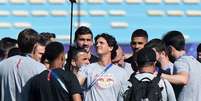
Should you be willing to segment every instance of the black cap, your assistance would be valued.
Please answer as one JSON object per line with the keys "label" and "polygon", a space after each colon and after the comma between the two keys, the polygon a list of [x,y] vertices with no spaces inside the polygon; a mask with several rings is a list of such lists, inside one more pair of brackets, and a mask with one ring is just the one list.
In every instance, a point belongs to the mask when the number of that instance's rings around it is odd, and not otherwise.
{"label": "black cap", "polygon": [[138,66],[143,66],[149,63],[152,63],[156,61],[156,55],[155,51],[151,48],[144,48],[140,50],[137,54],[137,62]]}

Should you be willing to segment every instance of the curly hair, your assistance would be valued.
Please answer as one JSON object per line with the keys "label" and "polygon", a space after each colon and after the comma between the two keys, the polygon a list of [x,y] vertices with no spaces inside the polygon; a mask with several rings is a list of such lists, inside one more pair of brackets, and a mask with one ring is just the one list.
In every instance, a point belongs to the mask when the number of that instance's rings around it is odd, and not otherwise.
{"label": "curly hair", "polygon": [[97,42],[98,38],[102,37],[106,40],[108,45],[110,46],[108,47],[113,47],[112,51],[111,52],[111,59],[114,59],[116,56],[117,55],[116,50],[118,49],[118,45],[116,39],[112,36],[106,33],[104,33],[97,35],[95,38],[95,42]]}

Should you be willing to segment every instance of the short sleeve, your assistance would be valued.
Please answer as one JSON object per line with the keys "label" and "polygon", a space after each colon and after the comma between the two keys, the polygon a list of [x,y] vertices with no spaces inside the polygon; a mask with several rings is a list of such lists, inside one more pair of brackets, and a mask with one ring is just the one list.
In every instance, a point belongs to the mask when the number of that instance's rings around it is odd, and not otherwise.
{"label": "short sleeve", "polygon": [[70,84],[67,84],[70,91],[71,96],[72,95],[78,93],[80,94],[81,92],[81,87],[77,78],[73,73],[69,74],[71,75],[70,82],[67,82]]}
{"label": "short sleeve", "polygon": [[175,96],[174,91],[170,83],[166,80],[164,80],[164,83],[166,87],[165,89],[167,89],[167,93],[166,91],[167,95],[168,101],[176,101],[176,97]]}
{"label": "short sleeve", "polygon": [[177,73],[182,72],[189,72],[189,69],[190,67],[187,60],[183,59],[178,59],[180,60],[175,61],[174,65],[177,70]]}

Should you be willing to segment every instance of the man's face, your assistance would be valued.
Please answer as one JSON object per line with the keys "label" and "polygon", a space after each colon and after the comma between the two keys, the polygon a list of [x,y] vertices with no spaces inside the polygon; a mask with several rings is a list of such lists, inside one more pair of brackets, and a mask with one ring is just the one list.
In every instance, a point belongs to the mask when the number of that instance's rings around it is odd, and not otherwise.
{"label": "man's face", "polygon": [[119,65],[121,67],[123,67],[124,63],[124,60],[125,58],[123,50],[119,47],[116,52],[117,53],[116,57],[112,60],[113,63]]}
{"label": "man's face", "polygon": [[98,55],[102,55],[106,54],[111,53],[111,52],[113,48],[114,47],[110,47],[107,42],[103,37],[99,37],[96,42],[96,51]]}
{"label": "man's face", "polygon": [[131,46],[134,53],[138,52],[140,49],[144,48],[144,46],[147,42],[146,38],[142,37],[133,37],[132,41],[131,42]]}
{"label": "man's face", "polygon": [[77,46],[81,48],[83,48],[88,52],[89,52],[91,47],[92,47],[93,43],[92,36],[91,34],[86,34],[84,35],[79,35],[76,41]]}
{"label": "man's face", "polygon": [[87,64],[91,63],[89,61],[89,55],[85,52],[81,52],[77,54],[75,61],[75,63],[77,67],[81,67],[81,65]]}
{"label": "man's face", "polygon": [[45,46],[38,44],[34,47],[36,48],[34,49],[32,54],[33,58],[37,61],[40,61],[43,54],[44,54],[45,50]]}

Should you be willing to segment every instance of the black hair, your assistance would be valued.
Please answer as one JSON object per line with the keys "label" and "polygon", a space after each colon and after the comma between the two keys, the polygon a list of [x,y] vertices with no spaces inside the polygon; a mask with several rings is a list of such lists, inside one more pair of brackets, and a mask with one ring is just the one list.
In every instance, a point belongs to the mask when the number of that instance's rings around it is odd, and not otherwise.
{"label": "black hair", "polygon": [[52,62],[53,61],[63,52],[64,52],[64,47],[62,43],[58,42],[54,41],[56,42],[51,42],[46,46],[44,54],[42,56],[41,60],[42,64],[47,58],[48,62]]}
{"label": "black hair", "polygon": [[83,48],[73,46],[71,47],[70,48],[68,52],[68,56],[72,56],[69,58],[75,59],[78,53],[83,52],[87,53],[87,51]]}
{"label": "black hair", "polygon": [[71,68],[71,62],[72,60],[77,58],[77,56],[80,52],[84,52],[87,53],[87,51],[83,48],[78,47],[74,46],[71,46],[69,49],[68,53],[68,57],[66,61],[65,70],[70,70]]}
{"label": "black hair", "polygon": [[201,43],[200,43],[197,48],[197,52],[201,52]]}
{"label": "black hair", "polygon": [[40,35],[39,36],[39,41],[38,39],[37,43],[33,48],[33,52],[35,53],[38,46],[40,46],[45,47],[48,43],[52,42],[46,39]]}
{"label": "black hair", "polygon": [[155,51],[151,48],[145,47],[146,48],[142,48],[138,53],[137,58],[137,62],[138,68],[144,68],[142,67],[147,66],[154,65],[152,64],[156,62],[156,55]]}
{"label": "black hair", "polygon": [[150,40],[146,45],[145,43],[145,47],[153,48],[157,49],[155,50],[160,53],[164,51],[167,56],[168,54],[169,56],[170,52],[167,48],[167,47],[164,42],[160,39],[155,38],[155,39]]}
{"label": "black hair", "polygon": [[17,55],[21,55],[20,49],[16,47],[13,47],[15,48],[11,48],[8,52],[8,54],[7,58]]}
{"label": "black hair", "polygon": [[197,59],[200,63],[201,62],[201,58],[199,58],[201,50],[201,43],[200,43],[197,48]]}
{"label": "black hair", "polygon": [[2,55],[1,53],[2,58],[6,58],[7,54],[8,54],[9,50],[17,46],[17,40],[9,37],[5,37],[1,39],[0,44],[0,48],[2,51]]}
{"label": "black hair", "polygon": [[144,37],[147,41],[148,39],[148,35],[146,31],[142,29],[138,29],[136,30],[132,33],[131,40],[132,41],[134,37]]}
{"label": "black hair", "polygon": [[41,35],[40,36],[45,40],[50,41],[52,37],[53,38],[56,38],[56,34],[54,33],[47,32],[43,32],[39,34]]}
{"label": "black hair", "polygon": [[176,50],[181,51],[181,50],[185,50],[185,39],[182,33],[178,31],[170,31],[169,33],[168,31],[166,35],[165,33],[165,37],[164,35],[162,40],[166,43],[165,44],[168,46],[173,46]]}
{"label": "black hair", "polygon": [[116,52],[117,48],[118,50],[118,45],[116,39],[112,36],[108,34],[104,33],[100,34],[95,37],[95,44],[97,42],[98,38],[102,37],[106,40],[108,45],[110,46],[108,47],[113,47],[113,50],[111,52],[111,59],[114,59],[115,58],[117,53]]}
{"label": "black hair", "polygon": [[4,59],[5,56],[4,52],[5,53],[3,49],[0,48],[0,61]]}
{"label": "black hair", "polygon": [[90,34],[92,37],[93,39],[93,34],[91,30],[89,30],[91,29],[85,26],[80,26],[75,32],[74,42],[76,42],[79,36],[82,35]]}
{"label": "black hair", "polygon": [[55,33],[51,33],[52,37],[52,38],[56,38],[56,34]]}
{"label": "black hair", "polygon": [[43,46],[45,46],[51,41],[49,40],[43,36],[41,34],[39,37],[39,41],[37,43]]}
{"label": "black hair", "polygon": [[18,40],[17,38],[19,48],[22,53],[31,53],[35,44],[37,43],[39,39],[39,35],[38,32],[33,29],[28,29],[30,28],[26,29],[25,29],[20,32],[18,36]]}
{"label": "black hair", "polygon": [[5,37],[1,39],[3,42],[8,42],[13,44],[17,44],[17,40],[9,37]]}
{"label": "black hair", "polygon": [[1,48],[7,51],[8,50],[11,48],[16,47],[17,43],[17,40],[9,37],[4,37],[3,39],[2,37],[0,44],[0,48]]}

